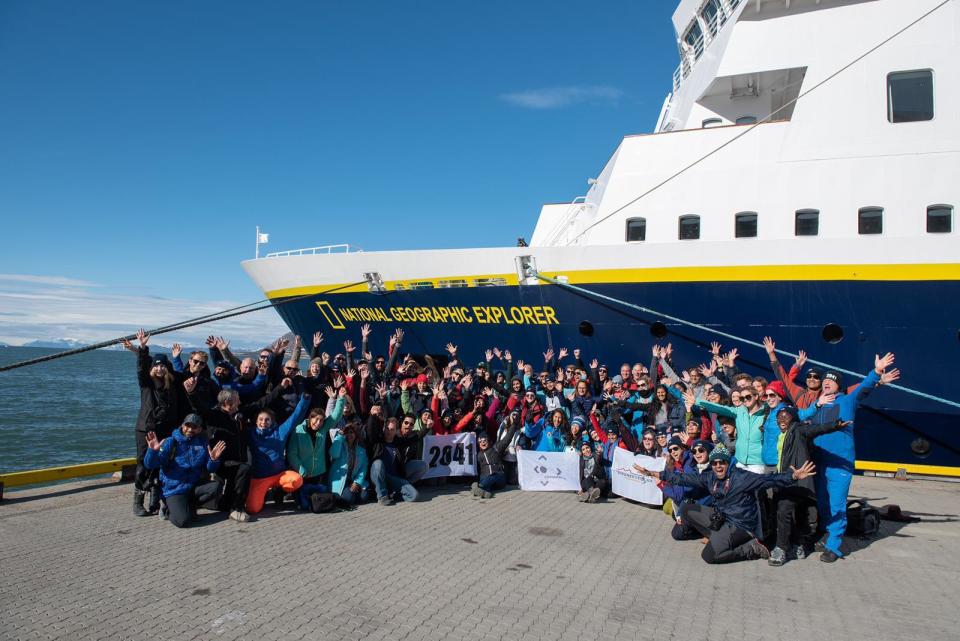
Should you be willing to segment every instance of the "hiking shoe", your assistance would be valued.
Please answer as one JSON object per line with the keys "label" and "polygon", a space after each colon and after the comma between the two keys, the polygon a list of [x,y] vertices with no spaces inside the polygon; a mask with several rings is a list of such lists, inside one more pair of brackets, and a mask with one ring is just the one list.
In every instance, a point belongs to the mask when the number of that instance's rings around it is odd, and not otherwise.
{"label": "hiking shoe", "polygon": [[580,492],[577,496],[577,500],[580,502],[587,502],[589,498],[589,492]]}
{"label": "hiking shoe", "polygon": [[752,540],[751,552],[757,556],[754,558],[765,559],[769,559],[771,556],[770,550],[757,539]]}
{"label": "hiking shoe", "polygon": [[595,487],[588,491],[588,498],[587,502],[592,503],[597,502],[600,498],[601,494],[601,490]]}
{"label": "hiking shoe", "polygon": [[483,490],[482,489],[480,496],[480,498],[485,499],[489,499],[493,497],[493,493],[489,491]]}
{"label": "hiking shoe", "polygon": [[478,482],[473,482],[471,486],[472,495],[475,497],[479,497],[481,494],[481,490]]}
{"label": "hiking shoe", "polygon": [[249,514],[243,510],[235,510],[230,513],[229,518],[238,522],[249,522],[250,518]]}
{"label": "hiking shoe", "polygon": [[786,552],[780,547],[775,547],[771,552],[769,556],[768,563],[771,566],[782,566],[786,562],[787,558]]}
{"label": "hiking shoe", "polygon": [[395,505],[395,501],[389,496],[383,496],[378,499],[378,503],[383,506],[390,506]]}
{"label": "hiking shoe", "polygon": [[788,557],[798,560],[804,560],[807,556],[807,552],[803,545],[797,545],[792,547],[788,554]]}
{"label": "hiking shoe", "polygon": [[832,563],[836,561],[840,558],[837,554],[832,551],[826,548],[820,555],[820,561],[827,563]]}

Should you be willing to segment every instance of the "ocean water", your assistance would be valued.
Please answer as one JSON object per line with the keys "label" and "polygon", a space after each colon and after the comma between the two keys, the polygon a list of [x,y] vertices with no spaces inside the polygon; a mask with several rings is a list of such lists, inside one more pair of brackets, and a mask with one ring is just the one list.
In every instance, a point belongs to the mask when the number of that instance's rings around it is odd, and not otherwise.
{"label": "ocean water", "polygon": [[[136,356],[130,352],[97,350],[15,370],[0,373],[0,473],[129,457],[135,456],[134,428],[139,407],[139,390],[136,378]],[[57,353],[56,349],[17,347],[0,347],[0,365]]]}

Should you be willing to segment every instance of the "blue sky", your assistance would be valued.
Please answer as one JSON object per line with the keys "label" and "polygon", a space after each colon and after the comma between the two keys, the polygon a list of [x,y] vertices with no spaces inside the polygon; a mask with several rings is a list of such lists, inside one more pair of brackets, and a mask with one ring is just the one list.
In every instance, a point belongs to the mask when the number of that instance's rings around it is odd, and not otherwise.
{"label": "blue sky", "polygon": [[[145,2],[6,0],[0,6],[0,201],[5,243],[0,258],[0,340],[17,343],[35,337],[69,336],[89,340],[112,337],[120,326],[177,320],[214,305],[254,301],[262,297],[238,264],[252,255],[254,227],[259,224],[272,236],[268,251],[346,242],[371,250],[507,245],[531,233],[541,204],[581,196],[623,135],[652,130],[677,61],[670,17],[676,3],[659,0],[516,2]],[[281,326],[272,313],[262,317],[267,334]],[[257,340],[254,322],[236,330]]]}

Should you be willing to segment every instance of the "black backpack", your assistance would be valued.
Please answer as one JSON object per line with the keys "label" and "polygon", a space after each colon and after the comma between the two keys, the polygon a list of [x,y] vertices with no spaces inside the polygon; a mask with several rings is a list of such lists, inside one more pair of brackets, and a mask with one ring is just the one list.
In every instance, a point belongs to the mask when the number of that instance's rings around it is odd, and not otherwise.
{"label": "black backpack", "polygon": [[309,495],[310,511],[313,513],[327,513],[354,509],[353,506],[337,494],[328,492],[315,492]]}
{"label": "black backpack", "polygon": [[847,501],[847,524],[846,535],[865,537],[873,535],[879,531],[881,518],[880,513],[877,509],[870,505],[864,500],[855,499]]}

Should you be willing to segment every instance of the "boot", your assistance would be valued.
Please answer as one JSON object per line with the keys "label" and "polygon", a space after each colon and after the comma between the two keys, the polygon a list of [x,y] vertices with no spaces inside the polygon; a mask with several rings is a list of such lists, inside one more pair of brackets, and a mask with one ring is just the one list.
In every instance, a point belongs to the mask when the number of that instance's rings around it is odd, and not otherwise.
{"label": "boot", "polygon": [[144,508],[145,491],[135,488],[134,491],[134,495],[133,512],[135,516],[147,516],[150,514]]}
{"label": "boot", "polygon": [[149,493],[149,501],[146,509],[148,513],[152,515],[158,513],[160,509],[160,503],[162,495],[161,488],[158,481],[151,486]]}

